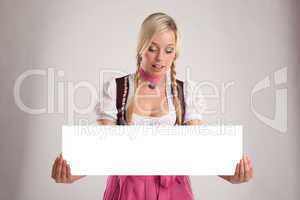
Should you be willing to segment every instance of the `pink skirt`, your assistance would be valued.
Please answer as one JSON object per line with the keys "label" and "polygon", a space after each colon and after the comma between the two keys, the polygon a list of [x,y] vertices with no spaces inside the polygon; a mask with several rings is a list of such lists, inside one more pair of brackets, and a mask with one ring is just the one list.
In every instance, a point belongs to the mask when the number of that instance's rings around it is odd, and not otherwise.
{"label": "pink skirt", "polygon": [[107,181],[106,188],[103,196],[103,200],[194,200],[190,182],[190,178],[187,176],[108,176]]}

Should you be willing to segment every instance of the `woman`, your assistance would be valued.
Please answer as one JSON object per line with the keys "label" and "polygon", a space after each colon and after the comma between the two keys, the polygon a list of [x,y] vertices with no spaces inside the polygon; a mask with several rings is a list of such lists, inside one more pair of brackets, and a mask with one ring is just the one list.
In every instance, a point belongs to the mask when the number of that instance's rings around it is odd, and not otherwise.
{"label": "woman", "polygon": [[[182,82],[176,79],[176,67],[175,62],[179,54],[179,44],[180,38],[175,21],[169,16],[163,13],[154,13],[147,17],[144,21],[142,25],[137,48],[137,69],[135,73],[116,79],[112,79],[105,84],[104,91],[103,108],[96,107],[97,117],[97,122],[101,125],[127,124],[132,125],[172,125],[176,124],[199,125],[203,123],[201,115],[197,113],[197,109],[189,101],[190,90],[188,86]],[[188,176],[109,176],[107,180],[107,184],[104,196],[104,200],[139,200],[143,199],[154,200],[165,200],[169,199],[176,200],[188,200],[193,199],[193,194],[191,188],[190,181]],[[55,161],[53,165],[52,174],[53,179],[59,183],[71,183],[85,176],[73,176],[70,172],[70,167],[60,155]],[[232,183],[241,183],[249,181],[253,175],[251,160],[245,155],[236,166],[235,174],[232,176],[219,176]]]}

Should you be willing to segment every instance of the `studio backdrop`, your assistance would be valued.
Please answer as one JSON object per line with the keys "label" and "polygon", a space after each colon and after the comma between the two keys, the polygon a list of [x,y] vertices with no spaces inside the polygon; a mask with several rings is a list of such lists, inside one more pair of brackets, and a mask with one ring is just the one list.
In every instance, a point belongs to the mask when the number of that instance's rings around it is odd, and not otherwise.
{"label": "studio backdrop", "polygon": [[253,159],[254,177],[250,182],[237,185],[231,184],[216,176],[195,176],[191,178],[193,191],[196,199],[211,200],[220,199],[269,200],[297,200],[300,196],[299,188],[300,148],[300,89],[300,45],[299,0],[263,0],[241,1],[236,0],[164,1],[74,1],[0,0],[0,173],[0,200],[58,200],[101,199],[105,186],[106,176],[90,176],[71,184],[57,184],[51,177],[51,169],[54,159],[61,151],[61,127],[65,124],[95,124],[95,114],[94,107],[100,97],[103,82],[111,78],[136,71],[136,48],[139,29],[144,18],[154,12],[163,12],[173,17],[177,23],[182,37],[181,46],[181,53],[177,61],[177,78],[184,80],[188,79],[203,84],[202,91],[206,96],[207,109],[203,111],[204,119],[210,124],[240,124],[244,126],[244,152]]}

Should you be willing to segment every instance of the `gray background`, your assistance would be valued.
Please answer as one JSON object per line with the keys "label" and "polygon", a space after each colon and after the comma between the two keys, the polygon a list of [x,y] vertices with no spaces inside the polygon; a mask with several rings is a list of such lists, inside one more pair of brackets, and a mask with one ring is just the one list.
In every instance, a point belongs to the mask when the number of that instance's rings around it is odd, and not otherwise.
{"label": "gray background", "polygon": [[[241,1],[237,0],[219,1],[147,1],[112,1],[108,2],[94,1],[48,1],[30,0],[24,1],[0,0],[0,114],[1,137],[0,142],[0,200],[77,199],[100,199],[105,186],[105,177],[97,176],[85,178],[71,185],[56,184],[50,178],[50,171],[53,160],[61,150],[60,125],[67,123],[67,111],[33,115],[23,112],[14,102],[13,89],[16,79],[25,71],[31,69],[45,69],[52,67],[65,73],[64,77],[56,77],[56,81],[76,83],[81,80],[87,80],[99,89],[99,71],[105,69],[131,72],[135,70],[135,49],[139,27],[143,19],[152,12],[163,11],[174,17],[178,24],[183,38],[182,53],[179,59],[177,69],[179,77],[184,77],[188,66],[191,71],[191,78],[196,81],[207,80],[219,86],[223,83],[234,81],[234,85],[227,91],[224,113],[217,107],[217,113],[205,116],[210,121],[228,121],[244,125],[244,150],[254,160],[255,178],[247,184],[232,185],[217,177],[211,176],[192,177],[193,190],[197,199],[268,199],[277,200],[285,199],[294,200],[299,199],[299,173],[300,163],[299,108],[300,96],[298,87],[299,83],[300,45],[299,0],[263,0]],[[284,67],[288,68],[288,82],[283,87],[288,88],[288,130],[284,133],[275,130],[256,118],[250,107],[251,90],[257,82]],[[35,76],[25,80],[22,85],[21,96],[25,104],[34,107],[47,106],[47,84],[45,77]],[[274,92],[277,87],[273,86],[256,95],[255,100],[256,110],[271,118],[274,114]],[[76,104],[83,107],[89,104],[89,91],[80,88],[75,96]],[[94,112],[87,114],[75,114],[74,119],[88,119],[90,124],[94,122]]]}

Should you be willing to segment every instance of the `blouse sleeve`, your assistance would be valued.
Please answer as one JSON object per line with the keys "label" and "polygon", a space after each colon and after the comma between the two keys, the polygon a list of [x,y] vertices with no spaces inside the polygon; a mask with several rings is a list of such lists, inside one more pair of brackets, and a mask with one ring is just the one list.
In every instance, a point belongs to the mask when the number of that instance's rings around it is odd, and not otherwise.
{"label": "blouse sleeve", "polygon": [[191,120],[203,120],[203,116],[202,115],[206,106],[203,95],[202,96],[201,88],[195,82],[189,81],[185,81],[184,83],[184,87],[185,107],[185,112],[184,123]]}
{"label": "blouse sleeve", "polygon": [[116,84],[115,79],[111,79],[103,84],[102,96],[100,96],[100,100],[97,104],[95,108],[96,115],[96,119],[98,120],[102,119],[106,119],[110,120],[115,121],[117,120],[117,116],[116,99]]}

